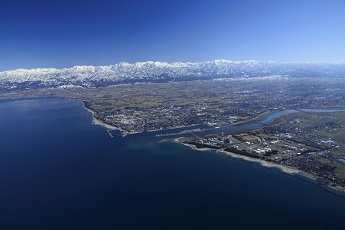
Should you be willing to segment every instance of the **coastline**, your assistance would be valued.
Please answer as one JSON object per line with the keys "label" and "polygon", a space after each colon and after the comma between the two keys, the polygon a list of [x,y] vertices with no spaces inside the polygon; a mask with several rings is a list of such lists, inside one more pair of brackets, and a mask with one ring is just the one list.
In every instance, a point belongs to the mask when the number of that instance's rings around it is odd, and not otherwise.
{"label": "coastline", "polygon": [[[117,130],[123,132],[122,137],[124,137],[128,135],[139,134],[143,132],[128,132],[114,126],[107,124],[100,120],[95,118],[95,112],[92,110],[86,107],[84,101],[80,100],[83,106],[83,108],[92,114],[92,124],[101,126],[105,128],[110,136],[110,137],[114,137],[107,131],[110,131]],[[182,128],[190,128],[198,126],[197,124],[194,124],[190,126],[180,126],[169,129],[166,130],[172,130]],[[152,132],[163,131],[158,129],[159,130],[151,130],[147,132]],[[201,131],[203,130],[199,130],[197,131]],[[166,135],[161,135],[164,136]],[[180,134],[179,132],[178,134]],[[173,135],[175,135],[174,133]]]}
{"label": "coastline", "polygon": [[118,130],[122,131],[120,129],[111,125],[105,123],[95,118],[95,114],[94,111],[93,111],[85,106],[85,104],[82,100],[81,102],[82,104],[84,109],[91,113],[92,117],[92,124],[101,126],[107,129],[108,130]]}
{"label": "coastline", "polygon": [[240,159],[250,162],[258,163],[264,167],[271,168],[277,168],[288,174],[297,174],[305,176],[311,179],[316,180],[316,178],[311,175],[305,173],[300,170],[289,167],[282,165],[270,162],[265,161],[260,159],[250,158],[250,157],[237,154],[230,152],[225,151],[221,149],[203,148],[197,148],[193,145],[184,143],[179,141],[180,138],[175,138],[175,142],[182,144],[191,148],[194,150],[201,151],[214,151],[221,154],[224,154],[233,158],[237,158]]}
{"label": "coastline", "polygon": [[[217,152],[234,158],[238,158],[249,162],[253,162],[258,163],[264,167],[271,168],[277,168],[281,170],[286,173],[291,174],[298,174],[302,175],[302,171],[297,169],[274,163],[259,159],[252,158],[245,156],[240,155],[222,150],[217,150]],[[309,178],[316,180],[317,179],[310,175]]]}
{"label": "coastline", "polygon": [[[294,175],[310,179],[311,180],[320,183],[321,187],[327,188],[341,193],[343,197],[345,194],[345,188],[337,186],[332,186],[328,184],[320,182],[320,181],[317,177],[299,169],[279,164],[270,162],[263,160],[241,155],[226,151],[223,149],[216,149],[204,147],[202,148],[198,148],[194,145],[185,143],[179,140],[184,137],[180,137],[173,140],[177,143],[182,144],[191,148],[198,151],[214,151],[221,154],[224,154],[230,157],[240,159],[249,162],[253,163],[257,163],[264,167],[269,168],[275,168],[281,170],[281,172],[291,175]],[[95,118],[95,113],[90,109],[88,109],[83,101],[80,101],[85,109],[92,114],[92,124],[97,125],[104,127],[111,138],[115,137],[109,131],[116,130],[120,131],[126,134],[122,134],[122,138],[128,135],[140,133],[141,132],[126,132],[114,126],[105,123]],[[270,113],[266,112],[253,119],[251,119],[250,122],[254,122],[259,119]],[[286,114],[276,119],[271,123],[277,123],[281,122],[281,118],[291,114]],[[241,125],[245,124],[249,121],[244,121]],[[150,132],[154,132],[157,130],[152,130]],[[188,127],[193,127],[191,126],[185,126]],[[239,124],[234,124],[235,126]],[[335,195],[338,195],[333,192]]]}
{"label": "coastline", "polygon": [[[337,186],[333,186],[319,182],[318,178],[310,174],[298,169],[274,163],[259,159],[252,158],[250,157],[237,154],[230,152],[225,151],[221,149],[204,148],[198,148],[191,144],[184,143],[180,141],[181,137],[173,140],[177,143],[182,144],[191,148],[194,150],[199,151],[212,151],[217,153],[224,154],[232,158],[235,158],[243,160],[252,163],[257,163],[263,167],[270,168],[275,168],[280,170],[284,173],[297,176],[301,178],[303,177],[311,180],[320,183],[320,186],[329,191],[330,189],[335,191],[339,193],[343,196],[345,195],[345,189]],[[331,193],[335,195],[339,195],[334,192],[330,191]]]}

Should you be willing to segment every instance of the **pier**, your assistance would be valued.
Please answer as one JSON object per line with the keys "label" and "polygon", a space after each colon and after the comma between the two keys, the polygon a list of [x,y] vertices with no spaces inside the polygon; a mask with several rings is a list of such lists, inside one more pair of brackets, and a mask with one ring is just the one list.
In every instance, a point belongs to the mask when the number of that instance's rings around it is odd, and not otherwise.
{"label": "pier", "polygon": [[106,131],[108,134],[110,138],[114,138],[115,137],[111,134],[110,130],[106,130]]}

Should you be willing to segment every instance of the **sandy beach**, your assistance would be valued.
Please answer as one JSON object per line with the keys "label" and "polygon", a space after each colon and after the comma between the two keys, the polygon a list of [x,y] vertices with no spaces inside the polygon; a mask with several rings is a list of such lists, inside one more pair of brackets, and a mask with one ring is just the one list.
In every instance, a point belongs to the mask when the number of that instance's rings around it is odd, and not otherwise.
{"label": "sandy beach", "polygon": [[234,158],[239,158],[245,160],[245,161],[254,162],[260,163],[262,166],[270,168],[275,167],[273,168],[278,168],[285,172],[285,173],[294,174],[301,174],[302,176],[302,172],[300,170],[277,164],[273,163],[258,159],[252,158],[249,157],[236,154],[222,150],[217,150],[218,153],[225,154]]}
{"label": "sandy beach", "polygon": [[191,148],[194,150],[201,151],[214,151],[218,153],[224,154],[231,157],[236,158],[238,158],[246,161],[258,163],[265,167],[272,168],[277,168],[288,174],[295,174],[302,175],[315,180],[315,178],[311,175],[305,173],[300,170],[289,167],[282,165],[277,164],[259,159],[257,159],[229,152],[222,150],[213,149],[209,148],[196,148],[194,145],[190,144],[183,143],[178,140],[181,138],[178,138],[174,140],[177,141],[175,142],[182,144]]}
{"label": "sandy beach", "polygon": [[104,123],[101,121],[95,118],[94,113],[95,112],[91,110],[86,107],[83,101],[81,101],[83,105],[83,106],[86,110],[92,114],[92,124],[97,125],[99,125],[107,129],[108,130],[121,130],[117,128],[108,124]]}

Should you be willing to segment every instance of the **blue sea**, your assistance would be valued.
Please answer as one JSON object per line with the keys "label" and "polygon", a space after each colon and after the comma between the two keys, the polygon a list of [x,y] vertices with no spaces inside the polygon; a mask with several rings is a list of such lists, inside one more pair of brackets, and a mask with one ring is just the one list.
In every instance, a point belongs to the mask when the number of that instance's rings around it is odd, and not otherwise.
{"label": "blue sea", "polygon": [[283,173],[276,169],[265,168],[259,165],[232,158],[210,151],[195,151],[170,139],[158,138],[110,138],[104,128],[92,124],[91,114],[84,109],[81,102],[63,99],[49,98],[0,101],[0,229],[35,229],[127,229],[252,229],[330,229],[335,228],[342,229],[345,225],[345,197],[333,191],[329,191],[316,182]]}

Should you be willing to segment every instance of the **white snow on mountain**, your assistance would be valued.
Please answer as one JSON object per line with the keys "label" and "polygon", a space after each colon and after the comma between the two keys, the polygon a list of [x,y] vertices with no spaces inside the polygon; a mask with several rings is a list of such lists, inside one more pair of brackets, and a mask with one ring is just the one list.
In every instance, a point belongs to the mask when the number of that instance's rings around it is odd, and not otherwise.
{"label": "white snow on mountain", "polygon": [[330,76],[337,77],[345,77],[345,64],[339,64],[335,65],[327,64],[318,64],[278,63],[270,61],[256,61],[252,60],[244,61],[234,61],[219,59],[218,60],[201,62],[176,62],[172,63],[147,61],[149,62],[139,62],[131,64],[126,62],[122,62],[114,65],[104,66],[75,66],[71,68],[66,68],[60,69],[52,68],[22,69],[0,72],[0,90],[29,88],[74,86],[89,87],[94,87],[110,85],[143,82],[187,81],[201,79],[231,78],[242,77],[263,77],[276,75],[280,75],[296,77]]}

